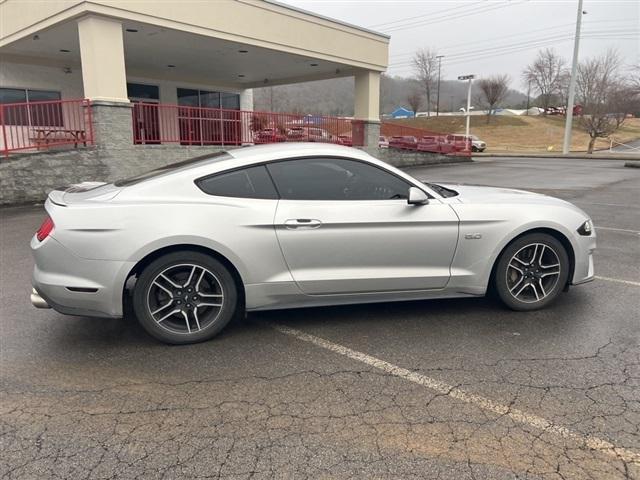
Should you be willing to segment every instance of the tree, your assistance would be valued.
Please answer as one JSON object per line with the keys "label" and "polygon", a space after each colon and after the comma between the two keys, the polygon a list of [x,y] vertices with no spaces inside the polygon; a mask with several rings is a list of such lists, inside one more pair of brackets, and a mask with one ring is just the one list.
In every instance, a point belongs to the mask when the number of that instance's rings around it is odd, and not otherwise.
{"label": "tree", "polygon": [[556,53],[553,49],[548,48],[539,51],[535,60],[525,68],[522,75],[524,83],[531,85],[539,94],[538,100],[539,106],[546,110],[557,100],[562,97],[562,92],[563,80],[565,80],[566,64],[565,60]]}
{"label": "tree", "polygon": [[590,137],[587,152],[592,154],[596,138],[606,138],[615,132],[624,122],[628,114],[634,107],[632,87],[624,81],[620,73],[621,63],[619,56],[615,50],[609,50],[605,54],[592,57],[582,62],[578,66],[576,85],[578,103],[583,106],[583,114],[579,123]]}
{"label": "tree", "polygon": [[424,90],[427,104],[427,114],[429,117],[432,104],[431,100],[433,91],[437,80],[437,71],[438,67],[437,52],[428,48],[417,51],[414,55],[413,60],[413,64],[416,76],[421,85]]}
{"label": "tree", "polygon": [[487,122],[489,124],[492,113],[497,105],[504,101],[509,91],[509,85],[511,81],[510,76],[506,75],[496,75],[481,79],[477,83],[481,96],[481,102],[487,105],[488,109]]}
{"label": "tree", "polygon": [[414,117],[418,111],[422,103],[422,98],[420,92],[416,90],[413,90],[407,97],[407,102],[410,107],[414,113]]}

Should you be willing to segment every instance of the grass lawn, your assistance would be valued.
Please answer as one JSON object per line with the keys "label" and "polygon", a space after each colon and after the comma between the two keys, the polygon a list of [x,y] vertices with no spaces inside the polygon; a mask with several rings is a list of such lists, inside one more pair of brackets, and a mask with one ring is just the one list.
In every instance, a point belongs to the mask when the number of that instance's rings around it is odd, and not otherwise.
{"label": "grass lawn", "polygon": [[[477,136],[487,143],[487,152],[504,152],[508,151],[521,152],[561,151],[564,135],[564,117],[556,116],[545,117],[541,116],[492,116],[491,122],[487,123],[487,116],[471,116],[471,133]],[[465,118],[461,116],[441,116],[439,117],[423,117],[412,119],[393,120],[393,122],[434,131],[449,133],[465,133]],[[621,128],[612,136],[613,140],[623,143],[640,138],[640,118],[627,119]],[[590,137],[581,129],[579,118],[574,117],[571,151],[578,152],[586,151]],[[597,139],[595,149],[608,149],[610,144],[609,139]]]}

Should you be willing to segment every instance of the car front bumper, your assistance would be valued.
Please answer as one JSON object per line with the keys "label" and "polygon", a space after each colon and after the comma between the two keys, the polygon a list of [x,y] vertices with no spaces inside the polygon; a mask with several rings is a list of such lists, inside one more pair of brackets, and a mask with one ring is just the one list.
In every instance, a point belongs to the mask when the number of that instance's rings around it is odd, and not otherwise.
{"label": "car front bumper", "polygon": [[589,236],[581,236],[576,234],[576,238],[574,244],[574,262],[575,260],[573,276],[570,283],[573,285],[577,285],[588,282],[593,280],[595,275],[593,254],[596,248],[596,237],[594,232]]}

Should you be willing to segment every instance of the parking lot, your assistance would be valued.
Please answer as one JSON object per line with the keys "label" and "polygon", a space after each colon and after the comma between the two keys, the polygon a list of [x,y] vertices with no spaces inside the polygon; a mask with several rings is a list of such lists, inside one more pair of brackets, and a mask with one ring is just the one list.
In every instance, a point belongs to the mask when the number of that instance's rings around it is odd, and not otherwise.
{"label": "parking lot", "polygon": [[416,177],[434,182],[470,183],[527,189],[568,199],[590,214],[597,227],[596,281],[572,289],[545,311],[515,314],[489,298],[379,304],[256,313],[234,324],[211,342],[173,348],[153,341],[131,318],[108,320],[66,317],[51,310],[35,310],[29,303],[31,260],[28,243],[43,217],[42,206],[1,209],[0,337],[1,341],[0,466],[1,478],[263,478],[618,479],[640,479],[640,169],[624,168],[624,161],[609,160],[484,158],[476,162],[410,170]]}

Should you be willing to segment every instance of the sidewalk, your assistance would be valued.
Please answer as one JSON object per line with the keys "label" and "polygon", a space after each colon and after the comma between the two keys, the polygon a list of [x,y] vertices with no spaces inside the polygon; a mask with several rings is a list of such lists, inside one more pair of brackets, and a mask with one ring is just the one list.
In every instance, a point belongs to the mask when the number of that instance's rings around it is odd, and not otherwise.
{"label": "sidewalk", "polygon": [[563,158],[586,159],[590,159],[601,160],[605,159],[614,160],[624,160],[629,161],[640,160],[640,154],[610,152],[606,152],[595,152],[592,154],[588,154],[585,152],[575,152],[564,155],[558,152],[493,152],[473,153],[473,158],[493,157],[508,158]]}

